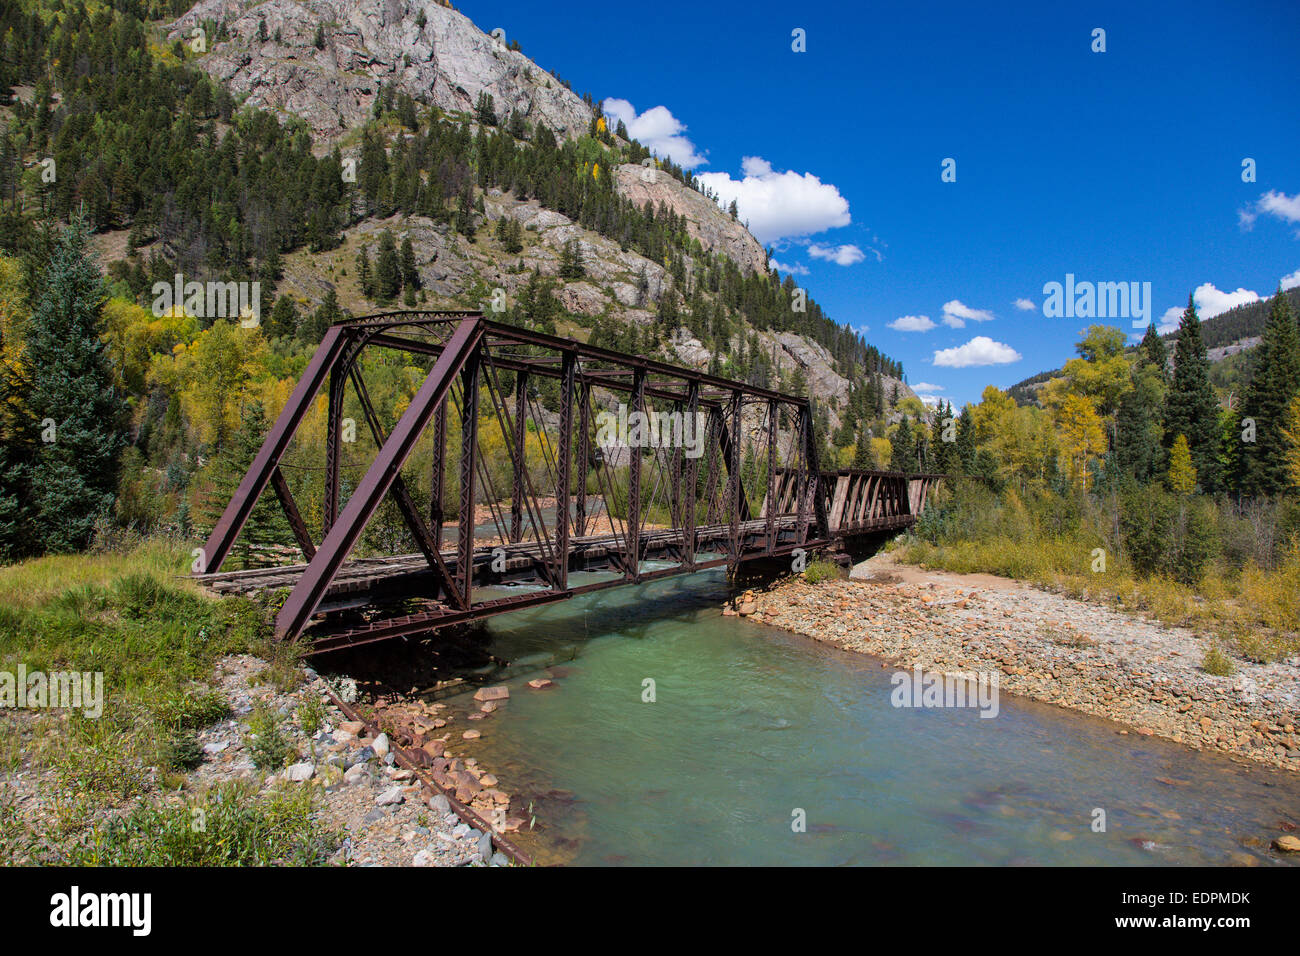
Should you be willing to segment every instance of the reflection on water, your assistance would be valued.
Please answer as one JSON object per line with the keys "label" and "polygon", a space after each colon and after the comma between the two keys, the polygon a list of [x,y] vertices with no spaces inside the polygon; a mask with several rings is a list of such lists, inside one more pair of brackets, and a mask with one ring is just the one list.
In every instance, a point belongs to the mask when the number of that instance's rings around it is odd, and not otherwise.
{"label": "reflection on water", "polygon": [[[1284,862],[1266,846],[1282,820],[1295,820],[1300,811],[1300,781],[1280,772],[1244,767],[1158,739],[1117,735],[1113,724],[1004,695],[996,719],[981,719],[976,710],[892,708],[888,670],[874,658],[837,651],[805,638],[717,613],[725,593],[720,572],[604,592],[491,620],[491,652],[511,665],[499,675],[511,684],[509,704],[476,724],[484,737],[465,746],[536,814],[537,830],[518,838],[541,862],[667,864],[1208,864]],[[1106,811],[1106,833],[1093,832],[1094,810]],[[527,680],[551,677],[552,687],[531,690]],[[806,832],[793,832],[792,821],[806,815]]]}

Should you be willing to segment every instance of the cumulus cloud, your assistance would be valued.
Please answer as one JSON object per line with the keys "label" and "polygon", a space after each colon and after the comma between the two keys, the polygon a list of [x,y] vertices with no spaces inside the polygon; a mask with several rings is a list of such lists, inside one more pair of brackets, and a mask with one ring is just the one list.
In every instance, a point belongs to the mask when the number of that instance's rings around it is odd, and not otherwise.
{"label": "cumulus cloud", "polygon": [[841,266],[849,266],[865,260],[865,254],[858,246],[851,244],[845,244],[837,246],[826,246],[814,243],[808,247],[808,254],[814,258],[827,260]]}
{"label": "cumulus cloud", "polygon": [[910,332],[925,332],[935,328],[936,324],[927,315],[904,315],[887,324],[889,328],[899,331]]}
{"label": "cumulus cloud", "polygon": [[1297,271],[1282,277],[1280,281],[1280,285],[1283,290],[1288,290],[1300,286],[1300,269],[1295,270]]}
{"label": "cumulus cloud", "polygon": [[807,275],[811,272],[807,267],[799,263],[796,263],[788,265],[780,262],[774,258],[769,261],[769,267],[784,273],[803,275]]}
{"label": "cumulus cloud", "polygon": [[977,336],[961,346],[935,351],[932,364],[943,367],[960,368],[1006,364],[1018,361],[1022,358],[1021,354],[1006,344],[997,342],[986,336]]}
{"label": "cumulus cloud", "polygon": [[1239,221],[1243,228],[1250,229],[1259,215],[1270,215],[1291,224],[1300,224],[1300,193],[1290,196],[1278,191],[1271,190],[1262,195],[1255,203],[1245,209],[1239,211]]}
{"label": "cumulus cloud", "polygon": [[945,390],[943,386],[924,382],[911,385],[912,390],[919,395],[926,393],[941,392]]}
{"label": "cumulus cloud", "polygon": [[971,308],[955,298],[942,306],[943,313],[942,320],[945,325],[954,328],[963,328],[967,320],[980,322],[993,320],[994,316],[990,311]]}
{"label": "cumulus cloud", "polygon": [[1027,298],[1018,298],[1013,301],[1014,308],[1024,311],[1035,311],[1038,307],[1035,302]]}
{"label": "cumulus cloud", "polygon": [[[1211,318],[1238,306],[1258,301],[1261,297],[1253,291],[1242,288],[1229,292],[1217,289],[1213,283],[1206,282],[1196,288],[1193,293],[1193,300],[1200,320]],[[1159,321],[1157,331],[1162,334],[1176,330],[1186,306],[1175,306],[1166,310]]]}
{"label": "cumulus cloud", "polygon": [[612,98],[603,101],[603,109],[612,127],[620,120],[626,125],[629,135],[661,158],[668,158],[687,170],[707,163],[707,159],[697,151],[695,146],[684,134],[687,128],[664,105],[656,106],[638,115],[630,102],[624,99]]}
{"label": "cumulus cloud", "polygon": [[750,230],[760,242],[769,243],[782,239],[810,235],[829,229],[848,225],[851,221],[848,203],[834,185],[822,181],[812,173],[776,172],[766,160],[759,157],[745,157],[742,164],[743,179],[733,179],[729,173],[715,172],[698,174],[701,184],[715,195],[724,208],[735,200],[741,221],[748,222]]}

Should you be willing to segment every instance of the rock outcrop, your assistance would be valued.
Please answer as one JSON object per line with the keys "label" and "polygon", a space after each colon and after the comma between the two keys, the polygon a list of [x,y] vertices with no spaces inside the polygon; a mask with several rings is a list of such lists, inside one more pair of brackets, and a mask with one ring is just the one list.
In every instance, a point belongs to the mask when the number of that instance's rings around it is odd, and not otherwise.
{"label": "rock outcrop", "polygon": [[[465,16],[432,0],[271,0],[255,4],[241,0],[203,0],[171,25],[168,39],[190,42],[194,29],[203,29],[207,52],[199,64],[238,96],[246,95],[251,105],[296,115],[305,120],[319,139],[332,140],[366,122],[381,85],[388,82],[444,110],[472,112],[482,91],[492,95],[498,116],[517,111],[530,122],[542,121],[560,135],[577,135],[587,129],[592,112],[582,99],[522,54],[479,29]],[[224,24],[228,39],[208,34],[213,23]]]}
{"label": "rock outcrop", "polygon": [[641,208],[648,201],[657,209],[662,204],[676,215],[684,217],[689,234],[700,242],[704,250],[725,255],[733,260],[744,271],[755,272],[767,270],[767,257],[764,249],[742,224],[734,220],[713,201],[669,176],[634,164],[623,164],[617,169],[615,183],[617,191]]}

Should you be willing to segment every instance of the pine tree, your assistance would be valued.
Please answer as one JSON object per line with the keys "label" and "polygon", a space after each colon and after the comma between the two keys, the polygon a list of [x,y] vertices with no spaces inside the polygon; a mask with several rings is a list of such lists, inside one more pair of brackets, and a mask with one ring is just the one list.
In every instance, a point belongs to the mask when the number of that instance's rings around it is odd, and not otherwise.
{"label": "pine tree", "polygon": [[1184,436],[1189,446],[1193,466],[1204,490],[1212,492],[1218,488],[1218,406],[1209,377],[1209,363],[1201,331],[1201,326],[1191,296],[1179,325],[1174,356],[1175,366],[1171,385],[1166,397],[1164,421],[1166,447],[1171,448],[1178,435]]}
{"label": "pine tree", "polygon": [[1167,387],[1165,373],[1166,354],[1163,343],[1155,333],[1153,325],[1149,325],[1131,370],[1131,388],[1125,392],[1116,414],[1115,461],[1122,470],[1143,482],[1151,480],[1161,471],[1164,457],[1163,438],[1164,430],[1160,415]]}
{"label": "pine tree", "polygon": [[412,242],[410,238],[406,237],[401,244],[400,253],[400,261],[401,281],[404,288],[409,292],[419,287],[420,281]]}
{"label": "pine tree", "polygon": [[101,276],[89,253],[87,226],[78,218],[55,241],[50,260],[39,280],[25,349],[32,382],[27,404],[33,416],[42,422],[42,443],[31,468],[28,492],[34,510],[32,526],[41,547],[52,552],[72,551],[88,546],[97,520],[108,515],[113,504],[121,452],[126,445],[127,403],[116,391],[114,375],[102,336],[104,329],[102,310],[106,297]]}
{"label": "pine tree", "polygon": [[1300,336],[1286,297],[1279,288],[1272,302],[1262,340],[1258,348],[1258,365],[1246,393],[1242,409],[1242,428],[1254,421],[1253,441],[1242,440],[1239,457],[1240,490],[1247,495],[1271,495],[1284,491],[1288,486],[1283,430],[1291,400],[1300,390]]}
{"label": "pine tree", "polygon": [[582,254],[581,247],[576,237],[572,237],[566,242],[562,249],[560,259],[559,274],[562,278],[574,280],[583,278],[586,274],[586,269]]}
{"label": "pine tree", "polygon": [[401,268],[395,239],[390,231],[385,230],[381,235],[375,270],[375,281],[376,299],[380,301],[389,301],[396,297],[401,288]]}
{"label": "pine tree", "polygon": [[916,469],[916,445],[912,427],[908,416],[904,415],[896,430],[890,439],[891,447],[891,471],[912,471]]}

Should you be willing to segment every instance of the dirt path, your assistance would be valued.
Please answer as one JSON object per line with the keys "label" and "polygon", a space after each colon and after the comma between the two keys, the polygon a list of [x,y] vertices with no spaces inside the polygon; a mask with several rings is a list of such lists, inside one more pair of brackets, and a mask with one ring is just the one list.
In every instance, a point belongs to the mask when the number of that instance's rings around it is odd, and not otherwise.
{"label": "dirt path", "polygon": [[787,579],[765,592],[750,593],[739,601],[741,611],[759,620],[852,650],[877,655],[898,666],[942,672],[998,673],[1001,690],[1122,722],[1139,734],[1163,736],[1198,748],[1211,749],[1300,772],[1300,656],[1266,665],[1237,661],[1234,675],[1221,677],[1208,674],[1199,666],[1210,643],[1204,636],[1043,591],[1017,581],[986,575],[932,571],[899,563],[885,552],[855,567],[850,580],[809,585],[801,579]]}

